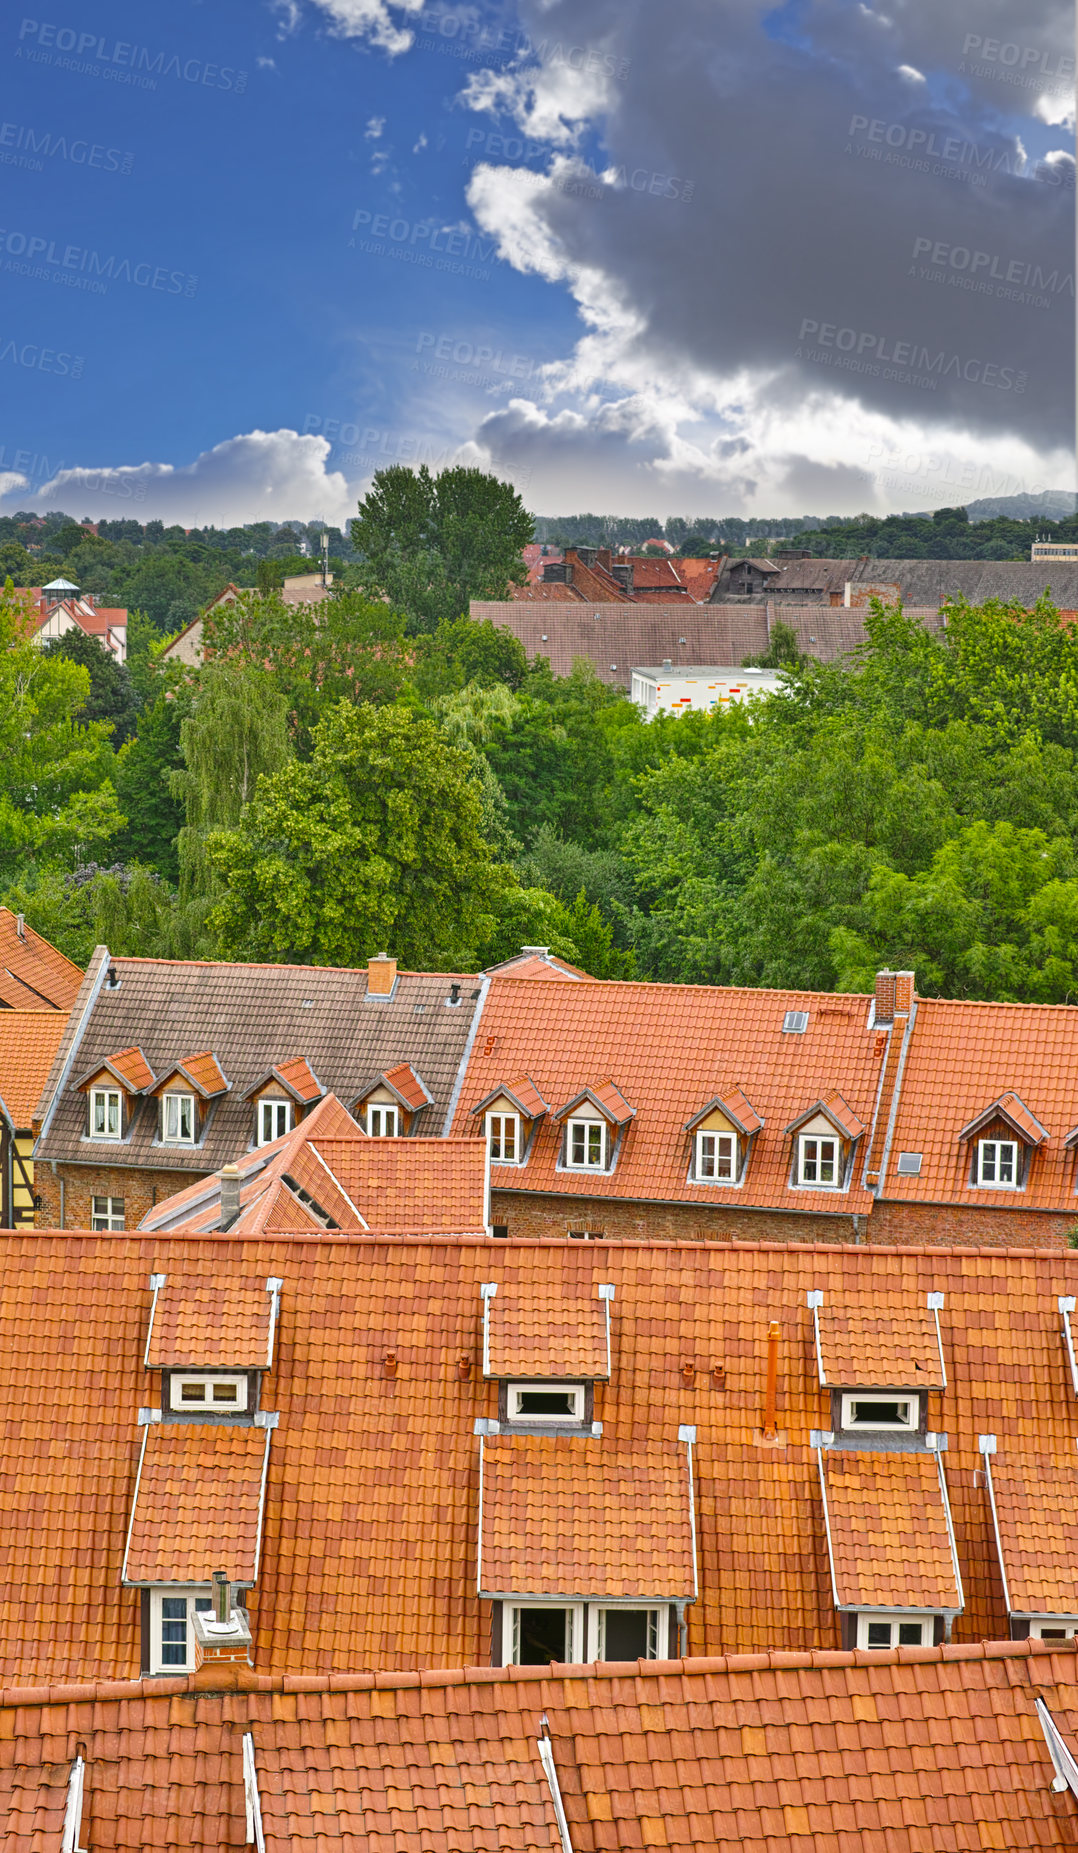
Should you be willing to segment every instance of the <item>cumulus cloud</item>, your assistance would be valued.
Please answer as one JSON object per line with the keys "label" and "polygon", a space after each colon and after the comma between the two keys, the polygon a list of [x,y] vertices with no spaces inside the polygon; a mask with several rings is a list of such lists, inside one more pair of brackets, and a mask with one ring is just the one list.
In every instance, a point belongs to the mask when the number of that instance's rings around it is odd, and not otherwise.
{"label": "cumulus cloud", "polygon": [[[333,36],[365,41],[393,56],[406,52],[414,41],[414,32],[401,23],[398,16],[413,17],[422,11],[425,0],[368,0],[313,0],[314,7],[325,19]],[[299,24],[303,13],[294,0],[287,0],[290,27]]]}
{"label": "cumulus cloud", "polygon": [[[1049,74],[1069,53],[1070,18],[1056,0],[983,0],[956,20],[933,0],[907,0],[897,19],[836,0],[812,0],[788,38],[777,36],[771,0],[726,0],[720,36],[707,0],[669,0],[661,12],[644,0],[523,0],[532,43],[617,52],[619,77],[601,82],[588,102],[567,79],[564,56],[548,65],[541,46],[529,68],[477,74],[464,98],[549,145],[545,174],[489,163],[474,172],[468,203],[507,264],[569,291],[582,328],[573,350],[543,372],[544,393],[499,409],[475,431],[476,445],[555,483],[558,469],[592,488],[599,468],[609,504],[656,507],[656,488],[667,488],[667,509],[690,482],[732,510],[735,498],[763,513],[772,495],[791,510],[802,493],[835,494],[838,513],[876,506],[932,505],[932,484],[970,482],[969,500],[985,472],[1028,491],[1070,481],[1073,434],[1073,201],[1056,163],[1029,168],[1021,138],[1007,123],[1032,112],[1036,87],[1015,85],[1012,61],[985,78],[965,70],[979,36]],[[932,459],[905,472],[910,489],[883,487],[882,458]],[[602,137],[603,158],[584,164],[585,135]],[[947,83],[921,81],[922,70],[951,76]]]}
{"label": "cumulus cloud", "polygon": [[273,432],[255,431],[232,438],[199,455],[192,463],[180,466],[148,462],[133,466],[65,468],[45,484],[31,489],[25,477],[9,473],[0,477],[0,513],[29,509],[43,514],[54,508],[96,519],[129,516],[144,522],[153,518],[187,527],[207,525],[230,526],[258,520],[313,519],[321,516],[337,524],[355,510],[355,495],[342,473],[326,470],[331,445],[324,438],[283,429]]}

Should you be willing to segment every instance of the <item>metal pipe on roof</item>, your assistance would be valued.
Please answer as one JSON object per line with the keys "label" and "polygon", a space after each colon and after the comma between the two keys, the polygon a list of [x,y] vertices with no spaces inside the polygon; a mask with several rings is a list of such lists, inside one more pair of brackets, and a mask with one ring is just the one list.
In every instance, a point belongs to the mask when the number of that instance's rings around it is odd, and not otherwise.
{"label": "metal pipe on roof", "polygon": [[765,1440],[774,1440],[777,1435],[776,1413],[779,1335],[780,1330],[778,1321],[772,1320],[769,1325],[765,1401],[763,1432]]}

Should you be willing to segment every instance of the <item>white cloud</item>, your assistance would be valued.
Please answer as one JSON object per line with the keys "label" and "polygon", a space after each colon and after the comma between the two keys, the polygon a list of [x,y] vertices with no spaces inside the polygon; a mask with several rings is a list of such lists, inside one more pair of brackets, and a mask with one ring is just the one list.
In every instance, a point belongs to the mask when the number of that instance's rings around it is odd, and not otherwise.
{"label": "white cloud", "polygon": [[[397,15],[416,16],[423,10],[424,0],[362,0],[312,0],[315,7],[328,20],[330,33],[336,37],[364,40],[395,57],[407,51],[413,43],[414,33],[405,25],[400,24]],[[288,0],[294,15],[300,16],[294,0]]]}
{"label": "white cloud", "polygon": [[144,522],[153,518],[187,527],[207,525],[228,526],[257,520],[312,519],[322,516],[337,523],[355,511],[355,494],[343,474],[326,468],[331,446],[325,438],[284,429],[273,432],[254,431],[228,439],[183,466],[148,462],[97,469],[90,467],[64,469],[43,485],[30,489],[26,478],[9,473],[0,477],[0,512],[64,510],[78,518],[87,513],[94,519],[128,516]]}
{"label": "white cloud", "polygon": [[365,139],[376,140],[380,138],[384,130],[385,122],[385,117],[373,117],[368,120],[365,131]]}
{"label": "white cloud", "polygon": [[1045,93],[1038,97],[1034,105],[1033,114],[1039,120],[1051,126],[1058,126],[1066,128],[1073,132],[1076,125],[1076,104],[1073,90],[1067,89],[1061,91]]}
{"label": "white cloud", "polygon": [[916,84],[924,84],[926,80],[924,74],[909,64],[900,64],[897,68],[897,72],[906,82]]}

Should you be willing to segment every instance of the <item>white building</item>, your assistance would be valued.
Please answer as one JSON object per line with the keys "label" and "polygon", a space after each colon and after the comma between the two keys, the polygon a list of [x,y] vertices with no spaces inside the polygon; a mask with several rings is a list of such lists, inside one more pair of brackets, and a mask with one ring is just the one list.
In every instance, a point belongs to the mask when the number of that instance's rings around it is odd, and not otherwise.
{"label": "white building", "polygon": [[1031,561],[1052,559],[1073,561],[1078,560],[1078,542],[1066,542],[1060,543],[1037,541],[1031,545]]}
{"label": "white building", "polygon": [[639,668],[632,671],[631,696],[643,709],[648,720],[659,713],[679,714],[691,711],[725,710],[731,703],[745,700],[748,695],[774,693],[780,686],[780,677],[775,671],[757,668],[703,667],[674,666],[666,660],[660,668]]}
{"label": "white building", "polygon": [[43,588],[27,588],[16,595],[24,605],[28,605],[35,625],[33,641],[42,646],[74,630],[93,636],[121,663],[126,662],[128,609],[99,606],[92,595],[83,595],[73,583],[60,577]]}

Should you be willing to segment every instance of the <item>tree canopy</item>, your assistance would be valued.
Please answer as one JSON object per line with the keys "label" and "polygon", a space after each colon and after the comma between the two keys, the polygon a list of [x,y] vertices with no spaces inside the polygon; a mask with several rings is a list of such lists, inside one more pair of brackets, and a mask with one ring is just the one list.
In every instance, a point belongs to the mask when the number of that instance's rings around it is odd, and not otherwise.
{"label": "tree canopy", "polygon": [[478,469],[456,466],[432,475],[425,464],[417,472],[398,464],[377,472],[352,524],[352,542],[362,560],[354,572],[358,585],[408,614],[415,629],[432,633],[439,623],[468,615],[470,598],[504,599],[512,583],[522,583],[526,574],[521,550],[532,540],[533,522],[512,486]]}

